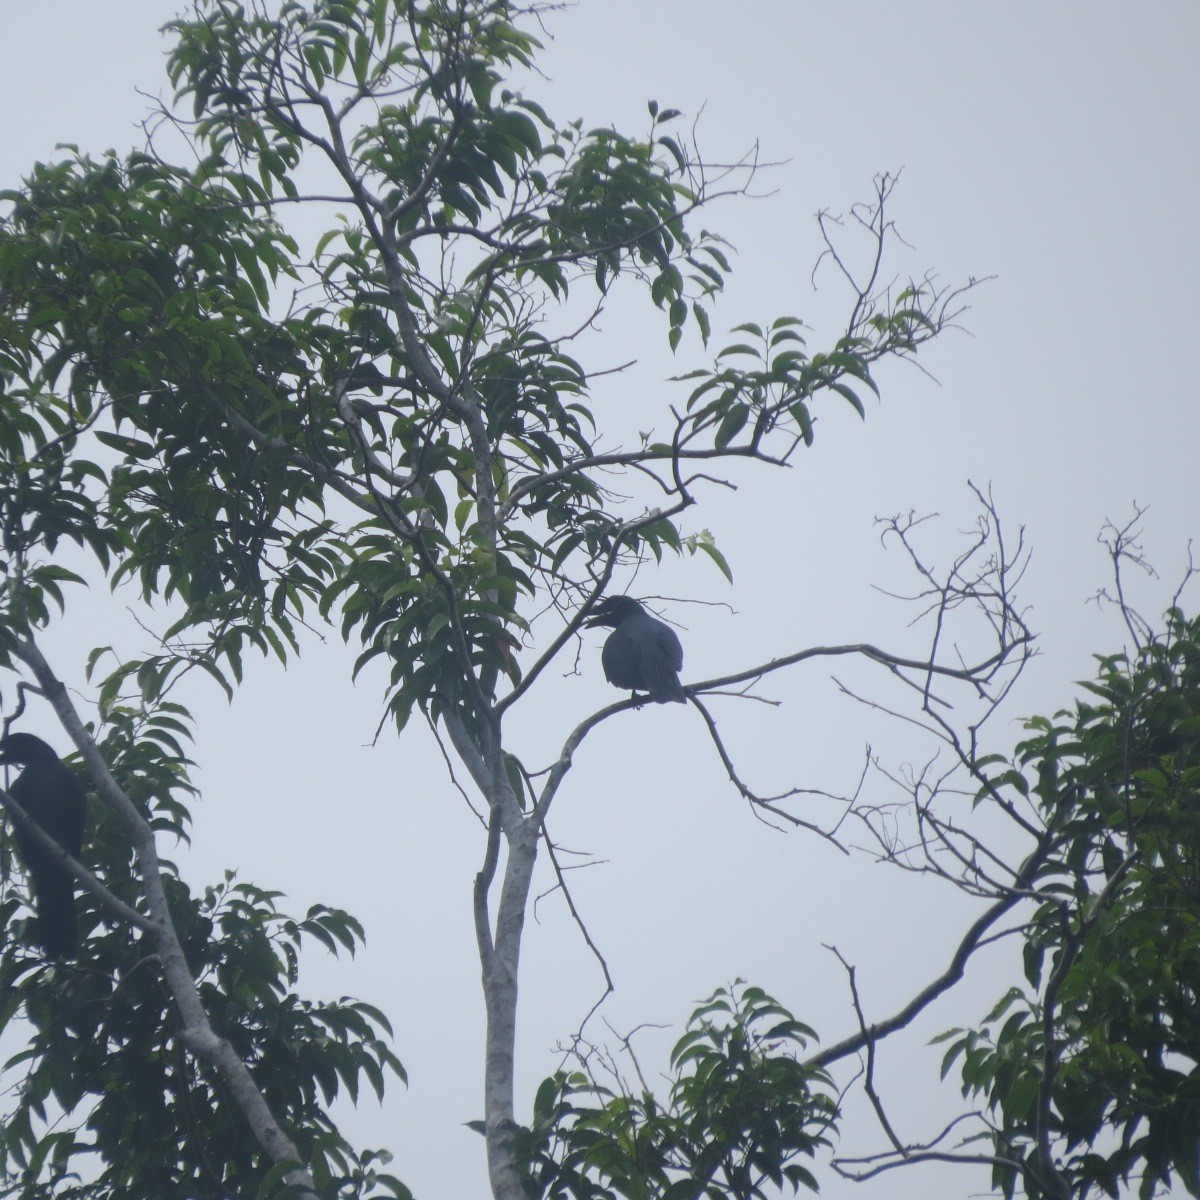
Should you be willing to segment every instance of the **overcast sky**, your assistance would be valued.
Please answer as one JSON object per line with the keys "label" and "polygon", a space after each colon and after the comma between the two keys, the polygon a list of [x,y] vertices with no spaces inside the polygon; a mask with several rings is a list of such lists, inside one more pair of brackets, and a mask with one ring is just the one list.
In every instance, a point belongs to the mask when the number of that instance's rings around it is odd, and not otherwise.
{"label": "overcast sky", "polygon": [[[911,250],[897,249],[900,274],[934,268],[945,282],[995,275],[972,294],[964,332],[939,339],[917,369],[886,369],[866,420],[827,406],[814,448],[785,478],[748,473],[736,496],[714,495],[695,521],[712,529],[735,569],[735,586],[695,559],[641,575],[634,593],[673,599],[657,606],[681,624],[688,680],[715,676],[812,644],[872,641],[904,653],[919,648],[901,610],[872,586],[900,587],[900,565],[881,549],[872,518],[901,511],[940,512],[950,531],[971,522],[967,480],[992,488],[1004,519],[1025,528],[1034,553],[1023,591],[1042,650],[993,735],[1002,750],[1018,738],[1020,715],[1057,710],[1123,631],[1088,599],[1109,580],[1097,530],[1145,505],[1145,548],[1164,578],[1139,585],[1148,615],[1166,605],[1200,522],[1200,413],[1191,352],[1200,254],[1193,213],[1200,186],[1200,8],[1193,4],[846,3],[777,0],[584,0],[552,18],[543,78],[527,86],[557,119],[643,129],[648,98],[683,110],[711,159],[728,162],[757,143],[766,162],[753,198],[724,202],[702,218],[737,247],[734,277],[714,327],[795,313],[828,338],[841,302],[831,273],[810,277],[821,247],[812,213],[869,198],[875,172],[904,170],[892,212]],[[231,707],[209,691],[195,694],[204,795],[186,875],[199,884],[232,865],[259,884],[285,889],[297,908],[323,899],[363,918],[370,946],[350,969],[310,956],[309,989],[361,995],[392,1014],[412,1087],[346,1121],[353,1138],[397,1151],[396,1170],[423,1200],[484,1195],[482,1144],[462,1123],[481,1115],[481,1010],[469,891],[483,844],[428,735],[417,727],[367,748],[380,711],[377,691],[349,688],[346,653],[318,646],[285,673],[264,664]],[[673,1031],[643,1035],[654,1064],[696,1000],[739,975],[764,986],[832,1042],[854,1028],[843,975],[824,943],[856,962],[869,1016],[884,1016],[938,971],[976,909],[943,886],[843,856],[808,834],[779,834],[756,822],[728,784],[692,710],[663,705],[612,720],[587,743],[551,818],[555,838],[602,861],[575,877],[576,899],[619,987],[603,1012],[618,1030],[657,1021]],[[159,27],[175,3],[46,0],[4,7],[0,95],[10,116],[0,143],[0,188],[65,141],[91,151],[132,146],[148,93],[166,93]],[[718,713],[752,785],[852,788],[868,741],[897,764],[922,761],[927,749],[839,696],[827,668],[809,664],[763,689],[784,707],[729,704]],[[520,1045],[523,1105],[601,989],[601,976],[555,897],[527,925]],[[974,1021],[1008,984],[999,954],[883,1057],[882,1089],[905,1138],[922,1139],[955,1107],[953,1081],[937,1096],[937,1056],[920,1045],[949,1024]],[[670,358],[661,327],[619,304],[604,320],[600,356],[639,365],[598,393],[623,428],[678,396],[665,378],[705,362],[694,341]],[[540,765],[578,720],[609,699],[592,635],[575,676],[558,680],[509,728],[527,765]],[[960,1195],[985,1190],[986,1179],[936,1171],[858,1188],[821,1173],[826,1197]],[[63,673],[99,636],[78,603],[46,648]],[[856,1107],[842,1147],[848,1152],[883,1149],[882,1132]],[[65,737],[40,713],[28,723],[65,752]]]}

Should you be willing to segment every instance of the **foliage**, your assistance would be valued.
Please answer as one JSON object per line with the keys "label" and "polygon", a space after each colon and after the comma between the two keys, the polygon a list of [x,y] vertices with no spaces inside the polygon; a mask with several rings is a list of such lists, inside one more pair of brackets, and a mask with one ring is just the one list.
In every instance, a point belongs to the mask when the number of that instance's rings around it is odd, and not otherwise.
{"label": "foliage", "polygon": [[[461,701],[476,707],[501,676],[520,683],[521,600],[541,591],[569,604],[608,578],[618,559],[685,545],[672,515],[691,502],[685,492],[661,515],[627,520],[593,468],[641,462],[669,481],[680,456],[781,454],[812,441],[811,404],[824,390],[851,399],[876,357],[910,349],[933,329],[919,288],[810,359],[792,318],[741,327],[712,370],[693,371],[687,415],[672,435],[628,454],[602,455],[586,370],[547,327],[549,315],[587,325],[586,289],[601,303],[619,276],[642,279],[675,344],[689,319],[708,337],[707,307],[729,268],[718,237],[687,232],[684,216],[709,198],[699,167],[662,128],[675,114],[655,106],[644,138],[553,123],[539,105],[503,85],[501,71],[524,67],[537,47],[507,3],[402,5],[402,23],[383,0],[284,6],[277,19],[212,0],[176,24],[170,76],[193,110],[200,165],[187,171],[143,153],[95,162],[81,155],[36,169],[12,203],[0,237],[0,330],[6,331],[0,404],[3,524],[28,586],[11,591],[10,609],[42,623],[48,579],[36,553],[68,538],[89,548],[113,577],[185,606],[170,632],[203,631],[203,648],[156,663],[160,676],[194,663],[235,684],[247,646],[287,658],[312,607],[364,644],[359,666],[380,655],[390,666],[390,708],[401,726],[417,705],[434,715]],[[329,156],[355,211],[318,239],[311,262],[272,214],[299,194],[294,172],[334,134]],[[300,103],[330,127],[320,134],[299,123]],[[288,281],[297,291],[282,316],[274,286]]]}
{"label": "foliage", "polygon": [[982,1097],[995,1117],[996,1183],[1012,1196],[1021,1177],[1029,1197],[1058,1196],[1052,1173],[1057,1172],[1076,1196],[1098,1188],[1114,1198],[1131,1179],[1140,1179],[1140,1194],[1147,1198],[1176,1179],[1192,1194],[1200,1193],[1197,1152],[1200,1129],[1200,729],[1200,620],[1171,609],[1163,632],[1135,653],[1101,658],[1099,676],[1073,711],[1031,721],[1015,767],[999,781],[1030,795],[1054,841],[1032,878],[1038,901],[1023,947],[1027,989],[1013,988],[998,1002],[980,1031],[956,1031],[945,1059],[944,1074],[960,1056],[964,1092]]}
{"label": "foliage", "polygon": [[[102,899],[86,901],[87,947],[78,964],[35,965],[22,951],[18,902],[6,901],[5,1021],[23,1011],[35,1028],[15,1115],[1,1142],[10,1185],[25,1194],[196,1196],[283,1185],[333,1196],[406,1192],[339,1138],[326,1105],[398,1071],[381,1013],[354,1001],[310,1004],[296,993],[296,952],[305,938],[353,949],[361,933],[349,915],[323,908],[294,921],[275,910],[276,894],[231,879],[195,896],[168,862],[155,880],[114,794],[157,834],[187,836],[186,710],[173,690],[188,671],[207,672],[232,694],[248,649],[289,661],[303,626],[330,627],[362,649],[353,671],[383,667],[386,710],[399,730],[418,712],[451,738],[494,818],[476,900],[489,1029],[511,1030],[524,903],[548,804],[571,762],[569,744],[534,807],[524,803],[520,757],[502,744],[502,717],[567,645],[592,604],[650,557],[700,550],[731,573],[709,533],[684,519],[721,460],[786,465],[813,444],[818,409],[827,399],[856,408],[880,358],[910,355],[953,320],[949,297],[927,282],[876,291],[889,180],[857,223],[871,232],[875,269],[825,350],[809,353],[794,316],[747,323],[675,382],[679,399],[615,413],[586,357],[595,320],[619,287],[641,295],[676,351],[690,330],[709,354],[713,304],[730,268],[724,243],[692,218],[720,194],[692,146],[667,130],[679,113],[650,101],[645,129],[625,132],[554,119],[520,87],[534,80],[536,6],[504,0],[316,0],[309,4],[202,0],[169,27],[174,98],[144,151],[95,159],[75,150],[0,196],[0,668],[37,673],[36,639],[55,621],[86,619],[85,574],[137,589],[155,647],[135,657],[91,655],[96,722],[74,728],[60,680],[37,676],[84,756],[97,747],[119,790],[88,760],[99,793],[83,863],[117,900],[148,917],[160,960],[180,943],[215,1038],[232,1046],[312,1175],[296,1181],[286,1152],[264,1153],[270,1121],[251,1131],[175,1022],[182,992]],[[767,1043],[798,1044],[807,1032],[754,990],[715,997],[680,1052],[670,1108],[617,1099],[571,1124],[561,1169],[635,1186],[618,1161],[574,1160],[585,1132],[618,1147],[622,1129],[651,1128],[668,1173],[699,1162],[708,1195],[757,1196],[765,1179],[811,1182],[795,1157],[812,1153],[834,1113],[807,1073]],[[510,1196],[512,1042],[490,1049],[489,1153],[496,1196]],[[487,912],[501,829],[508,845],[499,915]],[[301,206],[323,223],[315,236],[289,217]],[[722,187],[743,191],[753,173],[721,171]],[[126,1110],[129,1093],[146,1094],[149,1116]],[[750,1093],[765,1105],[752,1123],[742,1117]],[[184,141],[181,167],[158,151]],[[99,1157],[99,1180],[73,1184]]]}
{"label": "foliage", "polygon": [[[76,961],[47,963],[26,949],[24,900],[10,888],[0,901],[0,916],[11,935],[0,949],[0,1030],[22,1014],[31,1026],[25,1046],[3,1065],[6,1073],[20,1069],[23,1078],[0,1135],[0,1195],[178,1200],[246,1194],[246,1181],[266,1178],[269,1166],[219,1080],[187,1054],[176,1014],[153,957],[126,927],[110,927],[90,894],[79,899],[82,950]],[[196,895],[168,863],[166,880],[171,916],[215,1031],[235,1045],[273,1110],[287,1123],[320,1180],[340,1196],[407,1196],[407,1190],[349,1147],[328,1115],[328,1106],[341,1094],[356,1102],[364,1083],[381,1096],[389,1073],[404,1080],[403,1067],[388,1046],[392,1028],[377,1008],[348,998],[326,1002],[304,1001],[297,992],[300,945],[307,940],[353,954],[363,939],[358,921],[341,910],[315,904],[298,920],[277,909],[278,894],[226,877]],[[142,804],[153,827],[179,836],[186,834],[186,810],[174,793],[190,791],[177,734],[186,729],[177,706],[162,704],[151,718],[125,709],[111,713],[103,749],[129,794]],[[144,908],[125,832],[107,812],[92,805],[84,862],[99,880],[133,907]],[[80,1182],[80,1163],[98,1157],[103,1167]]]}
{"label": "foliage", "polygon": [[760,989],[741,985],[719,989],[693,1012],[671,1055],[672,1081],[665,1105],[643,1084],[637,1093],[622,1086],[615,1093],[584,1071],[560,1072],[544,1081],[535,1099],[533,1125],[519,1136],[517,1146],[529,1178],[529,1195],[547,1200],[570,1197],[580,1200],[652,1200],[752,1200],[786,1184],[816,1189],[816,1180],[798,1158],[811,1158],[833,1131],[838,1110],[825,1072],[804,1067],[795,1055],[816,1035]]}

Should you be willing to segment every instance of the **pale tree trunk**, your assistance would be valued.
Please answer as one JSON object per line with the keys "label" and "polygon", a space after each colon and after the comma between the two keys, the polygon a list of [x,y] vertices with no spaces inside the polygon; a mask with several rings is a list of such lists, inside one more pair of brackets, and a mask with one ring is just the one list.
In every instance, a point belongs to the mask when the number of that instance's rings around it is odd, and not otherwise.
{"label": "pale tree trunk", "polygon": [[[488,847],[474,886],[474,913],[486,1014],[484,1089],[487,1156],[490,1186],[495,1200],[527,1200],[522,1178],[513,1157],[515,1056],[519,962],[525,914],[536,860],[540,813],[523,814],[505,773],[497,736],[486,750],[481,751],[460,720],[452,717],[445,722],[452,743],[490,806]],[[498,871],[502,840],[505,858],[494,928],[491,919],[489,897]]]}

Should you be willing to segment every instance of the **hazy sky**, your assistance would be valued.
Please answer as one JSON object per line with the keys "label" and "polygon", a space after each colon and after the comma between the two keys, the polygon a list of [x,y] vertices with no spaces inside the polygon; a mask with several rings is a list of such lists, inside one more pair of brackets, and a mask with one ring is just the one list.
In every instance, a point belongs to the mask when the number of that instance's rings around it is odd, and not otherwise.
{"label": "hazy sky", "polygon": [[[911,250],[898,249],[898,273],[936,269],[946,282],[995,275],[972,294],[965,333],[948,335],[920,359],[932,375],[889,367],[867,419],[827,406],[813,450],[783,477],[747,472],[736,495],[716,495],[695,520],[715,533],[736,571],[734,588],[698,559],[643,573],[635,587],[681,623],[688,679],[707,678],[812,644],[872,641],[904,653],[919,648],[901,610],[872,586],[898,587],[904,579],[871,525],[877,514],[940,511],[950,531],[972,520],[967,480],[992,487],[1005,520],[1025,528],[1035,554],[1023,589],[1042,651],[992,736],[1003,750],[1019,735],[1018,716],[1066,706],[1095,653],[1119,646],[1119,624],[1087,601],[1108,579],[1097,529],[1146,505],[1145,546],[1164,577],[1139,587],[1149,615],[1167,603],[1200,520],[1196,459],[1200,429],[1191,345],[1200,254],[1192,211],[1200,188],[1200,8],[1192,4],[846,3],[769,0],[584,0],[549,23],[554,39],[529,90],[557,118],[643,129],[648,98],[685,111],[710,159],[729,162],[757,143],[766,162],[753,198],[723,202],[702,218],[737,247],[736,271],[715,328],[792,313],[814,325],[813,348],[834,332],[840,298],[832,273],[809,279],[821,246],[811,214],[868,198],[874,173],[904,169],[892,212]],[[423,1200],[484,1195],[482,1144],[462,1123],[481,1115],[481,1010],[469,887],[483,850],[479,832],[420,727],[367,749],[380,709],[377,691],[348,685],[347,654],[330,644],[283,672],[264,664],[231,708],[210,691],[195,694],[203,801],[185,874],[200,883],[229,865],[302,907],[317,899],[344,906],[365,920],[370,946],[350,968],[310,955],[309,991],[359,994],[392,1014],[412,1087],[346,1121],[353,1138],[397,1152],[396,1170]],[[668,705],[611,720],[586,745],[550,820],[555,838],[602,861],[574,877],[576,898],[619,986],[603,1012],[619,1031],[654,1021],[672,1028],[643,1036],[653,1066],[696,1000],[739,975],[763,985],[832,1042],[855,1028],[842,973],[824,942],[856,961],[868,1015],[883,1017],[939,970],[976,909],[944,886],[840,855],[810,835],[776,833],[755,821],[729,785],[692,710]],[[57,142],[129,148],[147,103],[134,89],[166,93],[159,27],[175,3],[44,0],[4,8],[0,96],[10,117],[0,144],[0,187],[9,187]],[[852,788],[868,741],[897,764],[922,762],[927,749],[838,695],[827,668],[810,664],[763,687],[782,707],[728,704],[718,710],[745,773],[760,787]],[[520,1036],[522,1103],[600,991],[601,977],[556,897],[547,898],[527,927]],[[922,1139],[956,1108],[953,1080],[937,1094],[937,1055],[921,1043],[951,1024],[974,1021],[1007,985],[997,956],[974,972],[963,995],[928,1014],[908,1038],[884,1049],[881,1086],[905,1138]],[[606,316],[600,357],[639,365],[597,393],[623,428],[677,396],[665,378],[705,362],[689,339],[673,360],[642,307]],[[511,728],[527,766],[541,765],[577,720],[612,697],[599,672],[599,637],[588,637],[577,676],[554,680]],[[986,1179],[931,1171],[857,1188],[821,1172],[825,1197],[958,1195],[985,1190]],[[100,636],[78,607],[46,645],[62,672]],[[881,1131],[856,1106],[843,1150],[883,1149]],[[65,738],[40,714],[29,723],[65,751]],[[842,665],[838,675],[872,687],[871,672]],[[684,606],[683,599],[721,600],[731,607]]]}

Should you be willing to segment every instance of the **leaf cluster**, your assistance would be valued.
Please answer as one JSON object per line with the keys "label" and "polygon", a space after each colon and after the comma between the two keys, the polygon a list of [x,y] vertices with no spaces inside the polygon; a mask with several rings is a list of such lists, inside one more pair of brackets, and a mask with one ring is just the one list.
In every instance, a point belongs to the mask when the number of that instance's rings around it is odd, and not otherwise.
{"label": "leaf cluster", "polygon": [[1026,934],[1024,965],[1028,988],[1007,992],[978,1031],[956,1032],[945,1059],[944,1072],[960,1057],[964,1092],[982,1096],[999,1122],[994,1137],[999,1155],[1022,1166],[997,1168],[997,1181],[1010,1196],[1020,1182],[1029,1196],[1052,1195],[1044,1146],[1054,1145],[1057,1168],[1076,1195],[1098,1188],[1114,1198],[1130,1179],[1140,1179],[1139,1194],[1148,1198],[1177,1180],[1193,1194],[1200,1192],[1196,1147],[1200,1139],[1200,621],[1171,609],[1163,632],[1134,654],[1101,658],[1099,675],[1073,711],[1029,721],[1030,733],[1004,783],[1030,795],[1052,836],[1054,848],[1032,876],[1038,904]]}
{"label": "leaf cluster", "polygon": [[[117,925],[89,892],[79,898],[81,953],[72,961],[48,962],[29,950],[32,916],[12,870],[0,904],[5,936],[0,947],[0,1031],[21,1020],[26,1041],[0,1068],[13,1086],[0,1139],[0,1195],[112,1198],[249,1196],[272,1167],[220,1080],[190,1055],[156,958],[134,931]],[[364,1085],[381,1097],[389,1074],[404,1081],[403,1067],[390,1047],[391,1027],[379,1009],[350,998],[322,1002],[304,999],[297,990],[300,948],[306,941],[353,954],[364,938],[360,924],[343,910],[315,904],[301,917],[290,916],[277,906],[282,895],[237,880],[231,871],[217,884],[195,892],[166,861],[164,878],[171,917],[211,1024],[247,1064],[268,1105],[289,1128],[325,1194],[357,1197],[408,1196],[405,1188],[346,1143],[327,1111],[340,1095],[357,1102]],[[98,740],[119,782],[156,830],[186,838],[187,808],[177,795],[193,792],[178,742],[187,733],[187,712],[165,702],[155,711],[116,705]],[[82,862],[118,899],[147,912],[125,830],[107,809],[92,803]]]}
{"label": "leaf cluster", "polygon": [[[858,389],[875,390],[870,366],[883,355],[908,352],[939,328],[933,291],[914,286],[882,312],[858,299],[847,332],[828,353],[808,354],[795,317],[739,326],[692,389],[683,413],[650,413],[640,446],[612,449],[600,440],[590,374],[572,348],[621,278],[640,285],[677,347],[688,321],[710,341],[710,308],[730,268],[719,236],[690,228],[690,215],[718,194],[691,148],[664,130],[679,113],[651,102],[642,134],[558,122],[508,80],[528,68],[538,47],[519,6],[499,0],[338,0],[279,8],[205,0],[171,26],[170,79],[192,118],[170,117],[196,147],[197,165],[178,168],[147,152],[96,162],[78,154],[34,170],[0,222],[0,509],[10,576],[6,621],[14,630],[44,625],[70,577],[44,560],[64,537],[91,550],[114,584],[133,579],[148,602],[181,606],[164,640],[181,640],[155,667],[163,682],[177,669],[199,665],[228,688],[240,679],[246,648],[288,659],[313,611],[362,643],[359,667],[378,657],[387,666],[388,706],[401,727],[414,711],[471,713],[526,681],[520,653],[547,598],[565,615],[625,566],[698,545],[729,573],[712,539],[682,528],[679,516],[693,503],[691,462],[742,456],[781,463],[813,439],[815,398],[826,391],[864,411]],[[334,202],[343,208],[307,256],[282,223],[287,204]],[[647,509],[621,478],[657,489],[661,509]],[[329,195],[304,196],[298,179],[329,179]]]}
{"label": "leaf cluster", "polygon": [[560,1072],[543,1082],[535,1098],[533,1124],[516,1135],[516,1154],[526,1164],[530,1197],[584,1200],[753,1200],[785,1185],[816,1189],[816,1181],[802,1161],[829,1143],[838,1111],[825,1072],[803,1067],[796,1056],[815,1035],[761,989],[740,984],[718,990],[692,1012],[686,1031],[672,1050],[670,1088],[664,1102],[643,1085],[636,1092],[617,1081],[616,1091],[583,1072]]}

